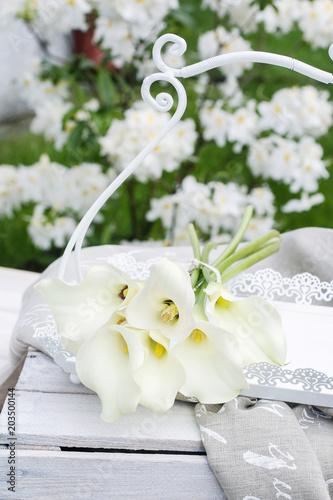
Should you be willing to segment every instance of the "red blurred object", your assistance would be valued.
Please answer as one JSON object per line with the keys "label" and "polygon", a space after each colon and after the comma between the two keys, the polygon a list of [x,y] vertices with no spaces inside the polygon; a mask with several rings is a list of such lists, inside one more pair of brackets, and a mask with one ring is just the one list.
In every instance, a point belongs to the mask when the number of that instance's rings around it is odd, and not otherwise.
{"label": "red blurred object", "polygon": [[[102,62],[105,56],[105,52],[98,47],[93,41],[93,36],[94,32],[93,29],[89,29],[85,32],[79,31],[74,31],[73,37],[74,39],[74,54],[84,54],[86,58],[94,62],[99,66]],[[107,65],[108,68],[113,71],[117,71],[118,69],[111,61]]]}

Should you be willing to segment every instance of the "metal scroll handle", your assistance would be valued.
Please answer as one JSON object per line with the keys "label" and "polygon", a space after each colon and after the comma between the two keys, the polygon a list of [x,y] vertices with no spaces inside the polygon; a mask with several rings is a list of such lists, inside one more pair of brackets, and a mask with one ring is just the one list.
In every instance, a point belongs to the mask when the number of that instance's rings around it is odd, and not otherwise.
{"label": "metal scroll handle", "polygon": [[[169,48],[169,54],[180,56],[185,53],[187,46],[185,40],[175,34],[165,34],[156,41],[153,48],[153,60],[161,73],[155,73],[145,78],[143,82],[141,91],[143,100],[158,111],[169,111],[173,105],[173,97],[164,91],[153,98],[150,91],[152,83],[159,81],[165,81],[171,84],[176,90],[178,97],[177,109],[167,124],[116,178],[97,199],[88,210],[79,223],[68,243],[61,260],[58,275],[59,279],[63,279],[73,248],[78,283],[82,280],[81,261],[81,251],[84,238],[91,223],[98,212],[104,204],[121,185],[138,167],[175,125],[179,122],[185,111],[187,103],[187,96],[184,88],[177,78],[188,78],[227,64],[249,62],[253,63],[258,62],[283,67],[297,72],[323,83],[333,83],[333,74],[319,69],[295,59],[277,54],[255,51],[246,51],[224,54],[178,69],[167,66],[162,60],[162,49],[167,42],[172,44]],[[329,49],[329,56],[333,60],[333,43]]]}

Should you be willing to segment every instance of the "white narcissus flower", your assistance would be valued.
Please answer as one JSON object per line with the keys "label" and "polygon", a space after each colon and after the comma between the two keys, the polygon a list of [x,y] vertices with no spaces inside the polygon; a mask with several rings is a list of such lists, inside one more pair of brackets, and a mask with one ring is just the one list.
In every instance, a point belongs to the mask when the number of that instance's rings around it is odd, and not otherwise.
{"label": "white narcissus flower", "polygon": [[254,362],[260,362],[264,361],[281,365],[285,364],[286,354],[286,339],[282,326],[281,317],[274,307],[264,300],[256,296],[240,299],[232,295],[223,284],[214,282],[210,282],[205,290],[209,300],[207,306],[207,312],[213,315],[217,320],[219,325],[233,334],[238,342],[244,364],[248,365]]}
{"label": "white narcissus flower", "polygon": [[192,288],[189,274],[181,265],[164,258],[151,267],[150,271],[150,275],[144,288],[135,295],[127,307],[126,312],[126,318],[129,324],[136,328],[146,330],[160,330],[163,335],[171,340],[178,341],[182,341],[192,332],[195,322],[193,315],[193,309],[195,301],[195,296]]}
{"label": "white narcissus flower", "polygon": [[57,326],[58,332],[62,339],[63,346],[75,354],[80,346],[97,331],[108,322],[112,314],[121,307],[125,307],[138,288],[135,282],[124,273],[110,264],[103,264],[92,267],[82,282],[75,284],[68,284],[55,277],[46,278],[39,282],[35,287],[43,296],[48,303]]}
{"label": "white narcissus flower", "polygon": [[78,377],[83,384],[97,393],[102,403],[102,419],[111,423],[118,419],[123,414],[135,411],[140,400],[141,390],[133,376],[143,363],[146,355],[146,351],[139,338],[124,326],[106,324],[79,348],[76,360],[76,369]]}
{"label": "white narcissus flower", "polygon": [[173,347],[172,351],[185,368],[187,379],[180,391],[184,396],[195,397],[202,403],[211,404],[227,402],[236,397],[245,388],[249,388],[243,372],[243,362],[236,339],[233,334],[221,328],[206,321],[198,321],[190,336],[180,343]]}
{"label": "white narcissus flower", "polygon": [[186,378],[184,367],[174,354],[174,350],[170,348],[170,341],[157,330],[147,331],[137,331],[135,333],[142,343],[148,354],[143,364],[134,374],[134,379],[141,389],[141,393],[140,404],[154,411],[161,412],[167,411],[174,403],[177,394],[185,382]]}

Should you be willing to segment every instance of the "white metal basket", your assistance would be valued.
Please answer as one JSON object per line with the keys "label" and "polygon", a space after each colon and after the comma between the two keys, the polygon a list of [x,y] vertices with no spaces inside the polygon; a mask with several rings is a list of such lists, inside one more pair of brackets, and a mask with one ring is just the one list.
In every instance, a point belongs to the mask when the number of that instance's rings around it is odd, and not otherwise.
{"label": "white metal basket", "polygon": [[[266,363],[256,363],[244,369],[251,389],[241,392],[245,395],[333,407],[333,365],[329,353],[333,353],[333,309],[312,304],[314,300],[320,300],[328,303],[333,301],[333,283],[323,282],[308,272],[290,278],[285,278],[270,268],[253,274],[248,273],[235,278],[229,285],[234,293],[256,294],[268,300],[273,300],[283,319],[288,341],[288,356],[290,363],[284,368]],[[165,34],[157,40],[153,49],[153,58],[157,67],[161,71],[145,78],[142,87],[142,98],[157,111],[169,111],[173,105],[173,97],[164,91],[153,98],[150,92],[153,82],[164,81],[170,83],[177,92],[178,101],[176,110],[168,123],[125,169],[118,176],[100,196],[87,212],[74,232],[66,248],[58,269],[58,278],[63,279],[72,254],[73,248],[77,282],[82,279],[82,269],[95,263],[107,260],[129,274],[135,279],[143,279],[147,277],[150,265],[157,259],[173,252],[176,258],[185,258],[175,249],[158,249],[154,258],[147,259],[146,250],[141,247],[125,254],[119,246],[119,251],[107,259],[96,256],[96,262],[81,261],[81,248],[87,231],[92,221],[102,206],[118,188],[139,166],[146,157],[179,121],[185,112],[187,101],[186,92],[179,78],[188,78],[220,66],[237,62],[255,62],[276,65],[292,70],[326,84],[333,83],[333,75],[297,60],[282,55],[252,51],[237,52],[214,57],[180,69],[171,68],[163,62],[162,50],[167,43],[172,43],[168,51],[174,55],[183,55],[186,50],[186,42],[178,36],[171,34]],[[65,371],[71,374],[71,379],[75,382],[75,358],[61,347],[60,341],[54,321],[50,318],[49,322],[36,328],[35,336],[43,347]],[[288,298],[292,303],[280,302],[283,297]],[[328,52],[333,60],[333,44]],[[319,340],[317,331],[321,331]],[[312,349],[315,344],[319,349]]]}

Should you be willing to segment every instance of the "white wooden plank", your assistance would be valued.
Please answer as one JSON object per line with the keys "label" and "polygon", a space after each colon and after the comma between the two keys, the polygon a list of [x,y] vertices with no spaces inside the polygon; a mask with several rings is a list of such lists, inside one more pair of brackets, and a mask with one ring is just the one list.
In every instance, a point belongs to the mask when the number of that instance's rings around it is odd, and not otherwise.
{"label": "white wooden plank", "polygon": [[16,386],[17,390],[37,392],[76,393],[89,394],[93,394],[93,392],[82,384],[74,384],[70,381],[69,374],[65,373],[62,368],[57,365],[53,360],[53,359],[43,353],[36,351],[29,351],[26,358],[24,366]]}
{"label": "white wooden plank", "polygon": [[[67,500],[71,499],[84,500],[88,499],[99,500],[190,500],[228,500],[208,464],[205,456],[191,456],[148,454],[54,452],[32,451],[18,451],[17,469],[18,469],[16,494],[8,492],[4,480],[0,481],[0,498],[5,500],[9,499],[20,500]],[[7,460],[8,452],[0,449],[0,469],[4,475],[8,468]]]}
{"label": "white wooden plank", "polygon": [[[102,421],[100,417],[101,405],[98,397],[94,394],[65,394],[16,391],[16,397],[17,431],[16,435],[18,444],[25,444],[68,447],[143,450],[163,450],[195,452],[204,450],[201,440],[199,430],[194,415],[194,404],[177,401],[168,412],[158,414],[140,406],[135,413],[123,415],[120,419],[112,424]],[[7,424],[4,412],[0,417],[0,433],[6,443]],[[6,401],[4,406],[6,410]]]}

